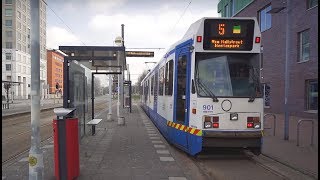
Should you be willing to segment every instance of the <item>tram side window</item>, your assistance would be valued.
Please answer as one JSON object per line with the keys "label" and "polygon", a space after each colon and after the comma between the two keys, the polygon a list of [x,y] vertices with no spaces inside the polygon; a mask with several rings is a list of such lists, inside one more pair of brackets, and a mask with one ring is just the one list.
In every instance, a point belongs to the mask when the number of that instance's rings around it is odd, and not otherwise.
{"label": "tram side window", "polygon": [[154,95],[154,74],[151,79],[151,95]]}
{"label": "tram side window", "polygon": [[159,96],[163,96],[164,84],[165,83],[164,80],[165,82],[164,75],[165,66],[164,66],[160,68],[159,73]]}
{"label": "tram side window", "polygon": [[171,60],[167,62],[166,65],[166,71],[165,78],[166,76],[165,87],[165,95],[167,95],[172,96],[173,78],[173,60]]}

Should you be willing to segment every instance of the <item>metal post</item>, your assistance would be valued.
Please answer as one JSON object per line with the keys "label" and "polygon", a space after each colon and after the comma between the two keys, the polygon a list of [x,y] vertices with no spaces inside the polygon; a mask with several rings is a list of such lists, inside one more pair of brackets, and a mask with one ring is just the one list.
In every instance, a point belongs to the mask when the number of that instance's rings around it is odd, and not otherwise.
{"label": "metal post", "polygon": [[91,89],[91,93],[92,107],[92,119],[96,118],[94,116],[94,93],[95,95],[94,90],[94,75],[92,72],[92,80]]}
{"label": "metal post", "polygon": [[44,176],[43,153],[40,147],[40,140],[41,142],[40,133],[40,43],[40,26],[39,19],[40,21],[39,10],[39,1],[35,0],[36,1],[30,1],[31,9],[31,58],[31,103],[32,101],[31,108],[31,147],[29,153],[29,180],[42,180]]}
{"label": "metal post", "polygon": [[[120,79],[121,87],[120,91],[121,93],[121,102],[122,106],[120,107],[124,108],[124,95],[123,91],[124,87],[123,81],[124,83],[124,66],[126,66],[126,64],[124,64],[124,60],[121,66],[122,66],[122,71],[120,77],[121,75],[121,81]],[[122,47],[124,47],[124,24],[121,24],[121,31],[122,43]],[[125,54],[124,57],[125,58],[126,58]]]}
{"label": "metal post", "polygon": [[[113,83],[112,76],[113,75],[109,74],[109,111],[107,119],[110,120],[112,120],[112,85]],[[109,71],[111,72],[111,67],[109,67]]]}
{"label": "metal post", "polygon": [[285,115],[284,130],[284,140],[289,140],[289,121],[288,102],[289,84],[289,76],[290,62],[289,64],[290,59],[290,55],[291,41],[290,34],[291,16],[291,0],[287,0],[287,5],[286,28],[286,51],[285,70],[285,99],[284,106]]}

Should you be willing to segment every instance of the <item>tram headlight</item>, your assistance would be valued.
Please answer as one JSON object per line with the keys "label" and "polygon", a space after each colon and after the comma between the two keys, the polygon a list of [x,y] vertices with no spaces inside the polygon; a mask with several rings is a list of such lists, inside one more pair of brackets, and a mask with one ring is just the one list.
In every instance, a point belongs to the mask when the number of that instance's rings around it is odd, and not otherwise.
{"label": "tram headlight", "polygon": [[210,122],[204,122],[204,128],[212,128],[212,123]]}
{"label": "tram headlight", "polygon": [[260,123],[255,123],[254,126],[255,129],[259,129],[261,127]]}

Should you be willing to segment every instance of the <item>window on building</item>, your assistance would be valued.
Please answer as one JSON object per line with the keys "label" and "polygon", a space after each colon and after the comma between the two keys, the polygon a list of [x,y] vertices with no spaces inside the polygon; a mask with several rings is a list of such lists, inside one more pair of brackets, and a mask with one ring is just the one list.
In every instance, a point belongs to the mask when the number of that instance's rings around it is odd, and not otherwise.
{"label": "window on building", "polygon": [[12,60],[12,54],[10,53],[5,53],[6,59],[7,60]]}
{"label": "window on building", "polygon": [[5,0],[5,4],[12,4],[12,0]]}
{"label": "window on building", "polygon": [[12,42],[6,42],[6,48],[8,49],[12,49],[13,47],[13,46]]}
{"label": "window on building", "polygon": [[307,9],[309,9],[314,7],[318,5],[318,0],[307,0]]}
{"label": "window on building", "polygon": [[8,27],[12,27],[12,20],[5,20],[5,26]]}
{"label": "window on building", "polygon": [[229,4],[228,4],[226,5],[225,5],[224,9],[225,17],[230,17],[229,10]]}
{"label": "window on building", "polygon": [[7,76],[7,81],[11,81],[12,77],[11,79],[11,76]]}
{"label": "window on building", "polygon": [[271,100],[270,95],[271,88],[269,83],[265,83],[261,85],[263,86],[262,88],[263,92],[264,104],[264,108],[270,108],[270,98]]}
{"label": "window on building", "polygon": [[309,110],[318,110],[318,80],[316,79],[312,79],[314,80],[307,80],[306,83],[306,109]]}
{"label": "window on building", "polygon": [[309,30],[306,30],[299,33],[299,57],[298,62],[308,61],[310,56],[310,43],[309,34]]}
{"label": "window on building", "polygon": [[21,22],[18,21],[17,23],[18,25],[18,29],[21,29]]}
{"label": "window on building", "polygon": [[267,12],[271,10],[271,5],[268,5],[268,6],[260,10],[258,14],[259,14],[259,18],[260,28],[261,32],[262,32],[271,28],[272,17],[270,13]]}
{"label": "window on building", "polygon": [[26,16],[25,15],[21,16],[24,18],[22,18],[23,22],[26,22]]}
{"label": "window on building", "polygon": [[13,12],[13,10],[11,9],[5,9],[5,16],[12,16]]}
{"label": "window on building", "polygon": [[22,7],[24,8],[22,8],[25,13],[26,11],[26,5],[22,4],[24,5]]}
{"label": "window on building", "polygon": [[6,37],[13,37],[13,32],[11,31],[6,31]]}
{"label": "window on building", "polygon": [[11,64],[6,64],[6,71],[11,71]]}
{"label": "window on building", "polygon": [[230,16],[232,17],[235,13],[235,1],[237,0],[231,0],[230,3]]}

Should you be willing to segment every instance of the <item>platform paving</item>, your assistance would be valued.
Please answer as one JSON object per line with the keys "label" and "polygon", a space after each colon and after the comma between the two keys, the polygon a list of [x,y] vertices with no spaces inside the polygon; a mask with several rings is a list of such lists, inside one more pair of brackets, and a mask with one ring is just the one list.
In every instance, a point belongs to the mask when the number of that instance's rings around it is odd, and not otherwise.
{"label": "platform paving", "polygon": [[[112,117],[114,121],[107,120],[107,111],[105,111],[95,118],[103,118],[102,122],[96,126],[96,136],[92,136],[90,131],[81,139],[80,150],[80,180],[93,179],[128,179],[132,180],[155,179],[182,179],[199,179],[190,177],[193,175],[186,171],[182,162],[179,162],[171,151],[172,147],[162,136],[148,117],[144,113],[138,104],[133,104],[132,113],[124,112],[125,122],[124,126],[117,125],[117,119],[114,113]],[[271,129],[266,128],[264,135],[263,144],[262,155],[269,157],[289,166],[305,174],[314,179],[318,179],[318,123],[316,119],[315,124],[315,134],[313,146],[310,146],[310,124],[305,124],[301,127],[300,146],[296,146],[296,126],[299,118],[290,118],[290,132],[289,141],[283,140],[283,117],[277,114],[277,121],[276,136],[273,136],[272,121],[266,121],[265,127],[271,127]],[[28,164],[27,160],[28,152],[22,154],[10,162],[2,165],[2,179],[28,179]],[[54,180],[53,140],[51,138],[41,144],[43,149],[45,172],[44,179]],[[113,112],[117,112],[114,108]]]}
{"label": "platform paving", "polygon": [[[161,180],[176,179],[187,180],[186,176],[183,171],[172,156],[168,148],[168,143],[162,138],[160,133],[138,105],[134,105],[132,109],[132,113],[124,112],[125,122],[125,126],[118,126],[116,116],[112,115],[113,121],[106,120],[107,114],[107,110],[98,117],[104,120],[96,126],[96,135],[92,136],[90,132],[81,139],[80,148],[80,173],[79,180],[119,179],[132,180]],[[28,153],[26,152],[18,157],[10,163],[2,166],[2,179],[28,179],[28,164],[27,159]],[[52,137],[42,144],[44,157],[45,174],[44,179],[55,179],[54,175],[53,142]],[[153,135],[147,133],[146,124],[148,129],[153,131]],[[154,137],[159,137],[159,139],[154,139]]]}

